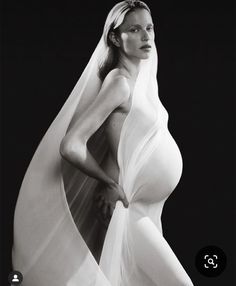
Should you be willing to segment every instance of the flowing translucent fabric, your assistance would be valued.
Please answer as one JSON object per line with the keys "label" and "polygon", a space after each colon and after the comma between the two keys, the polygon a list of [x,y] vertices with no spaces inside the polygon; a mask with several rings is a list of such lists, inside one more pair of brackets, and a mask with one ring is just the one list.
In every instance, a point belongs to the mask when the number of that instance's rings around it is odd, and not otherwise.
{"label": "flowing translucent fabric", "polygon": [[[156,285],[160,286],[185,285],[192,285],[189,278],[168,244],[162,235],[160,216],[165,201],[178,182],[182,168],[180,156],[177,150],[176,164],[174,158],[171,164],[178,172],[176,182],[172,185],[164,177],[160,175],[160,191],[164,190],[162,199],[155,199],[155,195],[158,191],[158,183],[155,190],[148,186],[147,175],[144,170],[148,170],[149,163],[161,142],[168,152],[168,141],[174,146],[175,142],[169,133],[167,127],[168,115],[159,98],[156,78],[157,66],[157,54],[154,46],[150,58],[142,61],[132,97],[132,106],[124,122],[121,132],[118,150],[118,163],[120,170],[119,183],[123,188],[130,204],[127,209],[118,201],[109,225],[107,232],[97,218],[94,203],[94,195],[101,187],[96,180],[87,176],[62,159],[59,152],[60,143],[68,128],[73,122],[75,113],[81,113],[87,108],[97,95],[102,84],[97,75],[99,61],[106,50],[102,37],[87,66],[66,102],[40,143],[28,168],[21,187],[15,211],[14,230],[13,263],[14,269],[19,270],[24,275],[23,286],[80,286],[132,286]],[[104,131],[102,126],[94,135],[89,142],[88,146],[96,160],[101,164],[107,155],[108,149]],[[159,168],[157,159],[149,171]],[[180,284],[184,281],[189,284]],[[147,190],[147,201],[145,198]]]}

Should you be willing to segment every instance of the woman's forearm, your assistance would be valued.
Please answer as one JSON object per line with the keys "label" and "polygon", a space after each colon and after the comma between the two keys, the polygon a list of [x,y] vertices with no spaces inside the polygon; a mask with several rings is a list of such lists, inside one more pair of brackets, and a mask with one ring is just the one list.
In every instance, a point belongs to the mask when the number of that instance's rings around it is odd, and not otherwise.
{"label": "woman's forearm", "polygon": [[77,142],[73,144],[72,143],[68,144],[62,141],[62,143],[60,147],[60,152],[63,158],[79,169],[86,174],[106,184],[110,185],[115,183],[113,179],[106,174],[91,154],[88,149],[86,143],[81,142]]}

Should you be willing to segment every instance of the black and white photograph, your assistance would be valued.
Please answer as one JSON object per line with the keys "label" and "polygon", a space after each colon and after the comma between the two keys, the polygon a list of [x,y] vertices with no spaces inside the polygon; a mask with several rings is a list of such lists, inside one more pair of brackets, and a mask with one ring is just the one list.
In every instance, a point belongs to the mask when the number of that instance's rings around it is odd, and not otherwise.
{"label": "black and white photograph", "polygon": [[235,145],[234,27],[234,8],[231,2],[220,3],[211,1],[199,2],[153,0],[147,1],[132,0],[118,1],[70,1],[62,3],[4,0],[2,6],[1,133],[1,213],[2,285],[43,286],[234,286],[235,252]]}

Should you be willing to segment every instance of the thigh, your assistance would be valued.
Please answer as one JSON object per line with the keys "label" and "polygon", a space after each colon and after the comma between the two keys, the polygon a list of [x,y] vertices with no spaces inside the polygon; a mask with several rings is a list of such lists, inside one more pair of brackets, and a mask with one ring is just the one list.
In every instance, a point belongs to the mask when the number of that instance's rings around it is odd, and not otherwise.
{"label": "thigh", "polygon": [[193,285],[189,277],[177,258],[167,242],[162,235],[155,225],[149,217],[143,217],[133,222],[131,228],[132,228],[133,242],[133,246],[134,256],[137,264],[142,270],[156,285],[161,286],[163,285],[168,286],[181,286],[179,285],[191,286]]}

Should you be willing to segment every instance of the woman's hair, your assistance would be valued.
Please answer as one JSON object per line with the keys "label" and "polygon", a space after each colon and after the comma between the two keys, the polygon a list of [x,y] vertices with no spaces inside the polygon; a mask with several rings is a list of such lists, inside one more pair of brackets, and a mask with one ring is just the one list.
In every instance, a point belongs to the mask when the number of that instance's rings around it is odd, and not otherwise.
{"label": "woman's hair", "polygon": [[149,7],[143,2],[138,0],[127,0],[118,3],[111,10],[108,15],[104,26],[103,35],[106,48],[106,53],[100,61],[98,74],[100,79],[103,81],[109,72],[116,67],[119,61],[119,48],[114,45],[110,39],[109,36],[112,31],[117,36],[119,32],[119,27],[123,22],[126,15],[131,12],[138,8],[145,9],[151,14]]}

